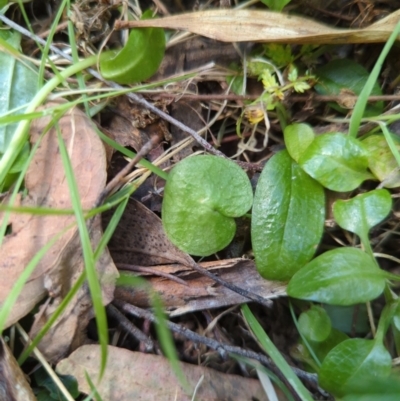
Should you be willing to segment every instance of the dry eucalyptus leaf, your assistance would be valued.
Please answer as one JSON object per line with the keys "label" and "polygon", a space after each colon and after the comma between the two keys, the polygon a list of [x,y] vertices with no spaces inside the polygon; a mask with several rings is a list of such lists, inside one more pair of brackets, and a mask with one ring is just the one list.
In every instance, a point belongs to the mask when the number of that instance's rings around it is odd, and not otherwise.
{"label": "dry eucalyptus leaf", "polygon": [[[248,301],[246,298],[216,283],[208,277],[201,276],[189,267],[178,265],[167,265],[165,266],[157,266],[157,271],[175,275],[187,282],[187,286],[181,284],[159,276],[146,276],[152,287],[161,297],[165,308],[170,316],[176,316],[191,312],[240,304]],[[222,279],[243,289],[260,295],[265,299],[271,299],[285,295],[286,284],[263,279],[258,273],[253,260],[237,258],[226,260],[200,263],[200,266],[216,274]],[[127,287],[117,287],[115,291],[115,298],[123,299],[134,305],[145,308],[152,307],[148,292],[139,288],[131,289]]]}
{"label": "dry eucalyptus leaf", "polygon": [[342,29],[330,27],[307,18],[269,11],[253,10],[218,9],[209,10],[165,17],[163,18],[124,22],[120,21],[116,24],[116,28],[135,27],[159,27],[173,29],[184,30],[214,39],[226,42],[240,42],[244,41],[263,42],[279,42],[299,44],[328,44],[385,42],[393,31],[400,18],[400,10],[396,11],[385,18],[364,29]]}
{"label": "dry eucalyptus leaf", "polygon": [[2,337],[0,337],[0,401],[35,401],[36,399],[32,391],[32,390],[14,356],[4,341]]}
{"label": "dry eucalyptus leaf", "polygon": [[[55,298],[64,296],[70,285],[68,281],[64,289],[63,278],[74,276],[80,269],[81,258],[80,243],[74,215],[34,215],[13,213],[9,221],[11,233],[6,236],[0,249],[1,254],[0,263],[0,305],[5,300],[17,279],[35,254],[56,235],[69,226],[73,226],[62,235],[43,257],[25,286],[7,321],[8,327],[30,312],[35,304],[49,292]],[[85,114],[76,108],[63,115],[58,123],[70,157],[80,196],[82,207],[89,210],[106,184],[106,167],[104,147]],[[28,194],[17,202],[14,206],[43,207],[65,209],[72,209],[69,190],[59,150],[56,131],[53,127],[43,138],[29,168],[25,178],[25,186]],[[51,120],[50,115],[33,121],[30,132],[32,143],[36,143]],[[72,266],[70,258],[76,249],[78,261]],[[110,259],[107,267],[116,274],[116,270]]]}
{"label": "dry eucalyptus leaf", "polygon": [[208,401],[231,400],[249,401],[254,400],[269,401],[258,380],[251,379],[229,374],[224,374],[205,367],[192,365],[185,363],[180,363],[182,371],[191,388],[190,394],[186,394],[175,376],[167,359],[160,356],[129,351],[130,350],[108,346],[108,363],[102,381],[98,385],[98,379],[100,364],[100,347],[96,345],[87,345],[79,348],[66,359],[59,362],[56,369],[59,374],[66,375],[72,375],[77,379],[80,391],[86,394],[90,393],[91,389],[85,377],[85,371],[90,376],[98,391],[103,401],[129,401],[133,400],[150,401],[191,401],[195,387],[199,384],[195,399]]}
{"label": "dry eucalyptus leaf", "polygon": [[[39,344],[38,347],[48,361],[55,363],[80,346],[87,342],[86,329],[89,322],[94,316],[89,288],[85,283],[71,300],[64,311],[48,331]],[[56,293],[60,295],[52,299],[50,304],[46,303],[40,307],[39,312],[35,315],[35,319],[29,334],[32,339],[46,323],[63,299],[64,295],[70,290],[84,269],[81,247],[79,242],[72,241],[63,254],[63,262],[62,267],[50,271],[45,280],[46,288],[50,293]],[[118,274],[109,252],[105,250],[97,263],[96,268],[102,288],[102,299],[104,304],[110,303],[114,297],[115,280]],[[100,216],[96,216],[91,229],[91,241],[93,249],[101,239],[102,234]]]}
{"label": "dry eucalyptus leaf", "polygon": [[[113,236],[108,245],[109,249],[115,263],[124,263],[145,266],[150,266],[162,264],[174,263],[178,262],[186,265],[192,263],[192,259],[186,254],[178,249],[167,237],[164,231],[161,220],[158,216],[147,208],[141,203],[131,198],[128,203],[123,216],[115,231]],[[111,218],[111,213],[106,213],[103,219],[105,223]]]}

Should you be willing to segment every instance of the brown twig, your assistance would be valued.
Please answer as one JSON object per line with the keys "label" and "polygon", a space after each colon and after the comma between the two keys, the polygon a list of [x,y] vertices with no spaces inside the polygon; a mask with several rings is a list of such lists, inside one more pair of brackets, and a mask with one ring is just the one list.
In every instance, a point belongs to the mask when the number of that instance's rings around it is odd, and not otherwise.
{"label": "brown twig", "polygon": [[[234,354],[243,357],[256,360],[257,361],[275,373],[279,377],[286,382],[285,378],[270,358],[262,354],[250,350],[246,350],[240,347],[224,344],[216,340],[198,334],[178,324],[168,321],[167,320],[166,324],[170,330],[181,335],[195,343],[201,343],[212,349],[216,350],[222,358],[226,358],[230,354]],[[120,300],[114,300],[112,303],[122,310],[136,317],[146,319],[152,322],[157,322],[157,318],[150,312]],[[309,373],[295,367],[291,367],[297,376],[309,384],[312,388],[324,393],[318,388],[317,375]]]}

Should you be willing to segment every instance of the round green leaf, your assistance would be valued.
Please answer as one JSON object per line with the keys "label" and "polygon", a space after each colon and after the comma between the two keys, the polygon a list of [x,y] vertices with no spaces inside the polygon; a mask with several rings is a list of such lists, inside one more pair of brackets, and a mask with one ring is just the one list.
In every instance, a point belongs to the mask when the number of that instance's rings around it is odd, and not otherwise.
{"label": "round green leaf", "polygon": [[311,178],[294,162],[286,151],[281,151],[273,156],[266,165],[259,179],[255,194],[252,217],[251,236],[256,265],[260,274],[267,279],[282,280],[287,280],[306,263],[312,258],[317,248],[322,234],[325,214],[325,204],[323,188]]}
{"label": "round green leaf", "polygon": [[[394,188],[400,186],[400,175],[399,166],[384,136],[382,135],[371,135],[362,141],[368,153],[368,165],[373,174],[382,182],[386,188]],[[400,145],[398,137],[392,136],[397,146],[397,150],[400,150]]]}
{"label": "round green leaf", "polygon": [[364,181],[374,177],[367,171],[368,163],[368,156],[366,151],[360,141],[340,133],[326,134],[317,137],[308,147],[299,159],[299,164],[308,174],[330,190],[342,192],[350,191],[358,187]]}
{"label": "round green leaf", "polygon": [[295,274],[290,281],[287,288],[288,295],[292,297],[336,305],[349,305],[366,302],[376,298],[382,293],[385,285],[385,273],[376,266],[375,262],[367,253],[355,248],[338,248],[327,252],[319,256],[310,262]]}
{"label": "round green leaf", "polygon": [[226,247],[232,241],[236,228],[234,218],[244,215],[251,207],[253,199],[251,184],[245,172],[232,161],[213,156],[205,155],[187,158],[180,162],[171,170],[165,187],[162,211],[162,219],[164,228],[170,240],[180,249],[190,254],[200,256],[208,256]]}
{"label": "round green leaf", "polygon": [[164,30],[160,28],[138,28],[131,30],[127,43],[121,50],[108,52],[102,55],[100,63],[100,71],[104,78],[122,84],[129,84],[146,80],[156,73],[164,56],[165,50],[165,37]]}
{"label": "round green leaf", "polygon": [[301,123],[303,124],[296,124],[288,125],[284,130],[284,138],[286,147],[288,152],[293,159],[298,162],[301,156],[313,141],[315,137],[315,135],[311,127],[307,124]]}
{"label": "round green leaf", "polygon": [[[369,72],[359,64],[349,59],[338,59],[332,61],[317,69],[315,73],[318,78],[318,82],[314,88],[319,94],[326,95],[338,95],[342,93],[353,93],[359,96],[369,76]],[[374,103],[370,103],[366,106],[364,117],[379,115],[383,112],[384,103],[381,101]],[[378,82],[375,84],[370,95],[382,95],[382,92]],[[339,111],[347,114],[348,110],[341,107],[336,103],[330,103],[330,106]]]}
{"label": "round green leaf", "polygon": [[392,207],[392,199],[390,193],[385,189],[378,189],[357,196],[348,200],[339,200],[334,203],[333,208],[333,212],[335,220],[342,228],[354,233],[355,233],[361,237],[366,236],[371,228],[385,219],[390,212]]}
{"label": "round green leaf", "polygon": [[342,342],[333,349],[329,353],[324,360],[318,375],[320,385],[326,390],[338,396],[342,396],[347,393],[351,393],[352,388],[357,386],[360,381],[366,381],[380,377],[386,377],[390,374],[391,368],[391,357],[389,353],[383,345],[373,340],[355,339],[349,339]]}
{"label": "round green leaf", "polygon": [[299,332],[309,340],[315,342],[321,342],[327,339],[330,333],[332,328],[330,319],[328,315],[324,309],[318,306],[313,305],[308,311],[302,313],[299,318],[298,323]]}

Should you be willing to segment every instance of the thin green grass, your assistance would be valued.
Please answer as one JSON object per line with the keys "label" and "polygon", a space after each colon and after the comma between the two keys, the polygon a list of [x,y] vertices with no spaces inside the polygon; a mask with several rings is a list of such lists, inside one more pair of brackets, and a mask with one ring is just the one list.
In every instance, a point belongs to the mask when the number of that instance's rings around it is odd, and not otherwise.
{"label": "thin green grass", "polygon": [[265,332],[251,311],[247,304],[243,304],[241,309],[244,317],[247,323],[267,354],[268,354],[296,392],[300,399],[304,401],[312,401],[313,399],[309,391],[305,388],[303,384],[295,374],[284,358]]}
{"label": "thin green grass", "polygon": [[60,152],[64,167],[67,181],[69,186],[72,205],[74,209],[82,248],[86,274],[93,304],[95,314],[99,340],[101,351],[101,362],[100,377],[104,372],[106,364],[108,339],[108,330],[107,319],[102,297],[102,290],[97,275],[96,264],[88,230],[82,207],[79,193],[73,170],[65,144],[59,131],[57,133]]}
{"label": "thin green grass", "polygon": [[351,117],[349,128],[349,135],[355,138],[358,134],[358,130],[363,116],[368,99],[377,80],[382,67],[385,60],[390,50],[397,38],[400,32],[400,21],[396,26],[394,30],[387,41],[374,67],[370,74],[366,83],[358,98]]}

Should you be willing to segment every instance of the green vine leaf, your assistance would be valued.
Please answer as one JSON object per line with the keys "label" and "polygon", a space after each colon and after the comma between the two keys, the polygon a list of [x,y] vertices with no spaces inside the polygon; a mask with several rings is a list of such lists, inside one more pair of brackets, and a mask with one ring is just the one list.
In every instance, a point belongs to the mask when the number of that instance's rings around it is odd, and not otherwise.
{"label": "green vine leaf", "polygon": [[367,171],[368,163],[368,155],[361,142],[353,138],[340,133],[326,134],[316,137],[299,159],[299,163],[308,174],[319,182],[325,187],[331,190],[341,192],[351,191],[359,186],[363,181],[374,178],[372,174]]}
{"label": "green vine leaf", "polygon": [[375,340],[353,339],[349,339],[342,342],[330,351],[324,360],[318,375],[320,385],[325,389],[335,395],[342,396],[349,392],[361,382],[365,382],[369,380],[373,380],[378,377],[383,378],[389,376],[391,369],[391,357],[389,353],[381,343]]}
{"label": "green vine leaf", "polygon": [[323,187],[311,178],[294,162],[286,151],[281,151],[273,156],[266,165],[259,179],[255,194],[252,217],[251,235],[257,269],[264,278],[276,280],[287,280],[306,263],[313,257],[322,235],[325,213],[325,201]]}
{"label": "green vine leaf", "polygon": [[252,187],[246,174],[240,167],[230,160],[208,155],[187,158],[176,165],[170,172],[165,188],[162,209],[162,219],[164,228],[170,240],[180,249],[190,254],[198,256],[208,256],[226,247],[234,237],[236,226],[234,218],[244,215],[251,207],[253,200]]}
{"label": "green vine leaf", "polygon": [[[100,63],[100,67],[101,73],[105,79],[111,80],[121,84],[130,84],[146,80],[156,73],[164,56],[165,50],[165,37],[164,30],[160,28],[143,28],[139,29],[132,29],[130,33],[129,38],[125,46],[120,51],[111,51],[103,54]],[[142,19],[146,19],[152,16],[150,10],[144,13]]]}
{"label": "green vine leaf", "polygon": [[385,286],[386,278],[385,272],[378,268],[374,259],[366,253],[357,248],[337,248],[321,255],[311,261],[294,275],[290,281],[287,288],[287,292],[289,296],[302,299],[336,305],[351,305],[359,303],[363,303],[374,299],[382,293]]}
{"label": "green vine leaf", "polygon": [[392,207],[392,199],[390,193],[385,189],[378,189],[357,196],[348,200],[339,200],[334,203],[333,208],[334,217],[339,226],[346,230],[354,233],[363,238],[367,236],[370,229],[385,219],[390,212]]}

